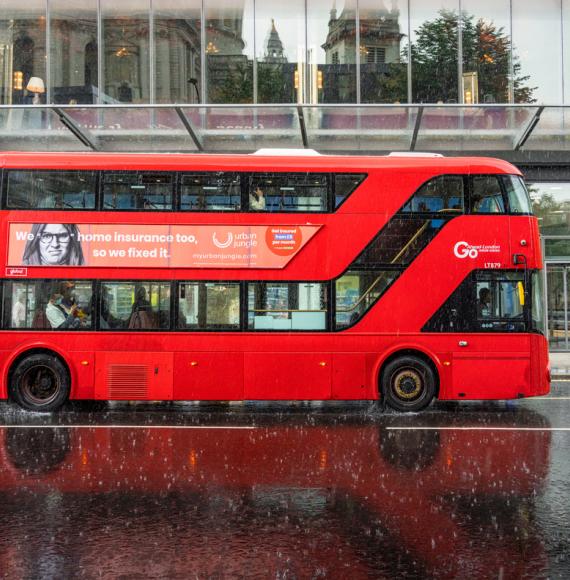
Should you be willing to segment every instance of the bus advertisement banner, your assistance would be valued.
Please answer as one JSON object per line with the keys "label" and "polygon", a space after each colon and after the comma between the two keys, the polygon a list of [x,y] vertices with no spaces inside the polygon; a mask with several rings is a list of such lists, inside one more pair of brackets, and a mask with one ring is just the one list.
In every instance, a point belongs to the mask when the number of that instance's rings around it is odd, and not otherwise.
{"label": "bus advertisement banner", "polygon": [[10,223],[8,234],[8,265],[13,267],[32,266],[72,266],[138,268],[284,268],[288,263],[320,229],[321,225],[206,225],[79,224]]}

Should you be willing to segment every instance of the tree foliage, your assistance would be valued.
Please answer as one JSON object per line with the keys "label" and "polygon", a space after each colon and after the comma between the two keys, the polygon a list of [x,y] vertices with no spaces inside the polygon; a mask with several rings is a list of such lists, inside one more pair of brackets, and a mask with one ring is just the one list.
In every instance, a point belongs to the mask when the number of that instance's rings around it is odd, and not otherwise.
{"label": "tree foliage", "polygon": [[[492,22],[463,12],[460,22],[456,11],[441,10],[435,19],[424,22],[416,31],[416,40],[410,46],[412,65],[412,101],[420,103],[460,102],[458,75],[459,31],[462,35],[462,72],[476,72],[479,86],[479,102],[496,103],[511,102],[509,81],[512,75],[512,87],[515,103],[534,103],[533,93],[536,87],[529,87],[527,83],[530,77],[521,75],[521,64],[514,54],[511,72],[511,40],[502,27],[498,27]],[[407,75],[408,47],[404,46],[401,53],[401,62],[385,64],[382,71],[372,72],[362,78],[363,102],[407,102]]]}

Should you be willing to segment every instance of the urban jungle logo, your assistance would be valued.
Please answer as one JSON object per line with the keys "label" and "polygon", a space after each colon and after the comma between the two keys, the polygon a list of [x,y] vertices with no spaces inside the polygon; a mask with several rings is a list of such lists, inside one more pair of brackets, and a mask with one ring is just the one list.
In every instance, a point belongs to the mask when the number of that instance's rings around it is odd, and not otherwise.
{"label": "urban jungle logo", "polygon": [[460,241],[455,244],[453,251],[456,258],[469,258],[474,259],[478,257],[480,253],[499,253],[502,248],[498,245],[472,245],[465,241]]}

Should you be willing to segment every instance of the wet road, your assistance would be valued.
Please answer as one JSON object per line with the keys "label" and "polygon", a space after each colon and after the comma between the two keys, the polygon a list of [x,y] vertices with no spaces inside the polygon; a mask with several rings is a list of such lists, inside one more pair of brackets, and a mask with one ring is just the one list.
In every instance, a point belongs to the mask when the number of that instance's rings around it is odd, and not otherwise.
{"label": "wet road", "polygon": [[570,382],[559,382],[549,398],[500,403],[438,404],[422,415],[408,416],[380,412],[366,404],[231,404],[113,404],[103,411],[79,404],[53,416],[28,414],[0,403],[0,577],[5,578],[267,578],[570,578]]}

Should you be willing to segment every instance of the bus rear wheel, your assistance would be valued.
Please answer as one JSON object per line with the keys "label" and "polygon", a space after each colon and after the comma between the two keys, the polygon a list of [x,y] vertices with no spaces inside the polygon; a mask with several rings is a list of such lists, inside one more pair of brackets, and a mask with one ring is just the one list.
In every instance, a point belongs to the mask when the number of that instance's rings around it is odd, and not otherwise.
{"label": "bus rear wheel", "polygon": [[433,369],[421,358],[409,355],[399,357],[389,362],[383,370],[381,382],[382,394],[386,399],[386,403],[392,408],[398,411],[409,412],[416,412],[425,408],[431,403],[436,391],[436,381]]}
{"label": "bus rear wheel", "polygon": [[70,380],[67,368],[57,356],[40,353],[28,356],[17,363],[11,376],[10,393],[12,399],[24,409],[39,412],[50,412],[59,409],[68,399],[70,392]]}

